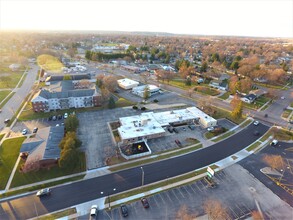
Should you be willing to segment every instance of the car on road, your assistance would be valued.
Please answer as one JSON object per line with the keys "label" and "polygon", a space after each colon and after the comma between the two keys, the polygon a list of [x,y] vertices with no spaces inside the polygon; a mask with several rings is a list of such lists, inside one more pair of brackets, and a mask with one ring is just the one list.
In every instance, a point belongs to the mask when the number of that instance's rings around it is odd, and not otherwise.
{"label": "car on road", "polygon": [[89,220],[96,220],[97,219],[98,211],[98,206],[96,205],[92,205],[91,207]]}
{"label": "car on road", "polygon": [[149,204],[147,199],[143,197],[142,199],[141,197],[141,202],[144,208],[149,208]]}
{"label": "car on road", "polygon": [[276,146],[278,144],[278,140],[274,139],[270,144],[272,146]]}
{"label": "car on road", "polygon": [[10,120],[11,119],[5,119],[4,122],[5,123],[7,124]]}
{"label": "car on road", "polygon": [[51,193],[51,189],[50,188],[46,188],[44,189],[43,189],[37,192],[36,196],[40,197],[50,195]]}
{"label": "car on road", "polygon": [[175,142],[179,147],[183,147],[182,146],[181,142],[177,139],[176,138]]}
{"label": "car on road", "polygon": [[64,115],[64,119],[68,118],[68,113],[65,113]]}
{"label": "car on road", "polygon": [[23,129],[22,132],[23,135],[26,135],[27,133],[27,129]]}
{"label": "car on road", "polygon": [[256,130],[255,132],[254,130],[254,136],[259,136],[260,134],[260,132]]}
{"label": "car on road", "polygon": [[127,217],[128,215],[128,210],[127,206],[123,204],[123,205],[120,206],[121,213],[123,217]]}
{"label": "car on road", "polygon": [[208,131],[210,132],[214,130],[214,127],[208,127],[207,130]]}
{"label": "car on road", "polygon": [[33,133],[37,133],[38,129],[38,127],[36,127],[33,129]]}
{"label": "car on road", "polygon": [[259,121],[255,121],[252,123],[256,126],[259,125]]}
{"label": "car on road", "polygon": [[280,98],[283,100],[286,98],[283,96]]}

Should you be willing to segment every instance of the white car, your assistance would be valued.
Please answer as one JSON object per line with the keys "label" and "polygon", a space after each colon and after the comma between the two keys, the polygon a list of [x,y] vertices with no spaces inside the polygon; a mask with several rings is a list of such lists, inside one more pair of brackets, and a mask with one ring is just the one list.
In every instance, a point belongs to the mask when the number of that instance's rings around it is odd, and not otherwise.
{"label": "white car", "polygon": [[23,135],[26,135],[27,133],[27,129],[23,129],[22,132]]}
{"label": "white car", "polygon": [[41,196],[50,195],[51,193],[51,189],[50,188],[47,188],[43,189],[37,192],[36,196],[41,197]]}
{"label": "white car", "polygon": [[276,146],[278,144],[278,140],[274,139],[270,144],[272,146]]}
{"label": "white car", "polygon": [[283,96],[280,98],[283,100],[286,98]]}
{"label": "white car", "polygon": [[259,121],[254,121],[254,123],[253,124],[257,126],[259,123]]}
{"label": "white car", "polygon": [[95,220],[97,218],[98,210],[98,206],[96,205],[92,205],[91,207],[90,214],[90,218],[89,219],[91,220]]}
{"label": "white car", "polygon": [[208,130],[206,131],[210,131],[209,132],[214,130],[214,127],[210,127],[206,129]]}
{"label": "white car", "polygon": [[64,119],[68,118],[68,113],[65,113],[64,115]]}

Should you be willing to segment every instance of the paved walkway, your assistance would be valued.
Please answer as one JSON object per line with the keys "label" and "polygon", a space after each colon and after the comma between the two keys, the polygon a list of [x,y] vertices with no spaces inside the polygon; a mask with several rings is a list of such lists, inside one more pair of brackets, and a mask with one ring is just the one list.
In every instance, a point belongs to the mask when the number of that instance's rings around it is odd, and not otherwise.
{"label": "paved walkway", "polygon": [[9,179],[5,188],[5,191],[7,191],[10,187],[12,181],[18,166],[19,162],[21,158],[22,157],[18,156],[17,160],[11,173]]}

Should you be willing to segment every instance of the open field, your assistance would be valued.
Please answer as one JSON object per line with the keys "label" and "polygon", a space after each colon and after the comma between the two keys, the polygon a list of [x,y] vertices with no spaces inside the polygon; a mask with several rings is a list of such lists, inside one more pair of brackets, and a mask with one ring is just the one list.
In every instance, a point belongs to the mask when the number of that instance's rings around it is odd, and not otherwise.
{"label": "open field", "polygon": [[4,91],[0,91],[0,103],[8,96],[11,91],[12,90],[2,90]]}

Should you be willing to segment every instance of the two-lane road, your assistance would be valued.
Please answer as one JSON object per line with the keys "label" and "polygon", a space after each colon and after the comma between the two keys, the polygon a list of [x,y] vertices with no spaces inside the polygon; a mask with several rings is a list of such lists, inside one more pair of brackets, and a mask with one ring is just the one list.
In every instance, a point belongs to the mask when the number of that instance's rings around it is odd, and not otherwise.
{"label": "two-lane road", "polygon": [[[113,189],[116,188],[116,193],[120,192],[141,186],[142,173],[140,167],[136,167],[103,176],[53,188],[51,196],[41,199],[37,198],[34,194],[2,202],[0,206],[0,219],[25,219],[34,217],[65,208],[102,197],[101,192],[113,194]],[[215,144],[207,148],[181,156],[157,162],[143,166],[145,179],[145,184],[147,184],[162,180],[192,171],[216,162],[229,156],[245,148],[260,137],[253,135],[254,131],[258,130],[262,136],[268,129],[268,127],[260,124],[258,126],[250,125],[242,131],[223,141]]]}

